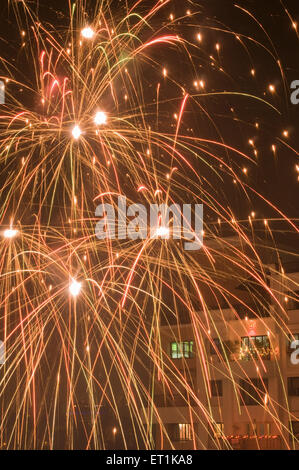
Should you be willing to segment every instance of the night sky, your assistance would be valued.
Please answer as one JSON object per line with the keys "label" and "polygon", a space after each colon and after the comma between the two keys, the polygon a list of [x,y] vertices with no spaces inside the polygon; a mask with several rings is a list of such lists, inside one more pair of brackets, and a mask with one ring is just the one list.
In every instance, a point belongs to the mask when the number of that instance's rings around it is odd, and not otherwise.
{"label": "night sky", "polygon": [[[298,16],[298,3],[294,0],[263,2],[252,0],[240,1],[236,9],[235,2],[228,0],[213,0],[197,2],[174,0],[155,19],[156,24],[166,24],[168,13],[173,12],[176,18],[185,14],[187,9],[201,11],[193,18],[184,18],[163,29],[170,32],[179,31],[186,40],[193,42],[199,29],[204,37],[201,51],[193,50],[194,70],[187,63],[189,58],[185,56],[186,65],[182,54],[178,65],[176,51],[171,47],[152,51],[155,58],[169,69],[181,85],[191,88],[198,75],[208,83],[208,92],[217,93],[228,92],[248,94],[268,101],[277,111],[259,101],[229,94],[225,96],[217,95],[203,99],[203,104],[212,116],[211,120],[191,106],[186,112],[183,123],[184,131],[192,127],[193,133],[207,139],[220,139],[250,156],[254,154],[248,142],[252,138],[259,155],[248,166],[248,176],[245,181],[289,217],[298,218],[297,192],[298,188],[298,175],[296,171],[298,139],[296,130],[299,108],[290,103],[290,83],[299,77],[297,33],[284,9],[286,9],[295,23]],[[13,13],[14,2],[10,1],[2,14],[2,33],[0,45],[1,56],[16,66],[16,74],[24,81],[32,81],[32,71],[29,64],[28,44],[22,48],[22,39]],[[241,191],[235,188],[230,177],[224,177],[222,188],[207,168],[201,165],[197,169],[213,184],[217,186],[215,196],[228,205],[239,219],[246,219],[253,209],[259,219],[276,218],[274,212],[251,192],[249,202]],[[59,31],[63,31],[67,23],[68,1],[53,1],[28,2],[37,6],[40,18]],[[170,118],[177,105],[177,88],[169,87],[162,92],[173,101],[168,103],[165,112]],[[146,99],[151,102],[155,93],[155,78],[150,70],[143,77],[148,84]],[[110,1],[111,9],[116,18],[121,16],[127,3],[132,6],[136,2]],[[221,54],[215,67],[211,65],[210,55],[216,56],[215,43],[221,44]],[[243,164],[232,155],[225,155],[239,174]],[[21,99],[31,101],[32,97],[25,96],[27,91],[15,89],[13,93],[20,94]],[[92,19],[93,2],[88,2],[86,20]],[[138,10],[141,14],[152,2],[142,1]],[[276,90],[274,94],[269,93],[269,84],[273,84]],[[243,47],[235,37],[239,35],[244,40]],[[283,80],[277,63],[279,59],[283,72]],[[287,139],[281,134],[286,129],[289,134]],[[255,70],[255,77],[250,74],[251,68]],[[251,13],[252,17],[244,12],[241,7]],[[276,146],[276,155],[272,150],[272,145]],[[257,121],[260,129],[254,128]],[[223,71],[217,70],[217,66],[222,67]],[[20,12],[21,24],[23,19]]]}

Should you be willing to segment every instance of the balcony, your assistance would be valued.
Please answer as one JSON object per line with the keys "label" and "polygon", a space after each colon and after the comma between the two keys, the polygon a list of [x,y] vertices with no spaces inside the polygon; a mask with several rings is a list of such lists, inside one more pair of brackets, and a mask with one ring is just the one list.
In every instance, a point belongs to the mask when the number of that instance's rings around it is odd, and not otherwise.
{"label": "balcony", "polygon": [[246,347],[242,347],[241,349],[240,347],[239,360],[242,361],[248,361],[257,360],[268,361],[275,360],[275,353],[272,348],[268,347],[268,348],[255,349],[251,349]]}
{"label": "balcony", "polygon": [[247,375],[254,377],[256,373],[256,369],[260,366],[262,361],[265,372],[269,377],[273,377],[277,373],[276,358],[278,351],[271,348],[272,347],[264,348],[254,348],[254,349],[243,347],[242,348],[239,342],[234,351],[227,352],[226,359],[224,355],[220,356],[216,355],[211,356],[211,360],[215,365],[215,379],[223,379],[223,374],[227,374],[228,366],[233,374],[243,374],[245,370]]}
{"label": "balcony", "polygon": [[268,361],[274,361],[276,353],[270,345],[270,343],[268,343],[262,347],[254,346],[249,338],[248,345],[242,344],[237,341],[223,341],[222,346],[218,345],[218,353],[214,350],[210,349],[211,358],[213,362],[226,362],[227,358],[230,362],[249,361],[255,361],[259,360]]}

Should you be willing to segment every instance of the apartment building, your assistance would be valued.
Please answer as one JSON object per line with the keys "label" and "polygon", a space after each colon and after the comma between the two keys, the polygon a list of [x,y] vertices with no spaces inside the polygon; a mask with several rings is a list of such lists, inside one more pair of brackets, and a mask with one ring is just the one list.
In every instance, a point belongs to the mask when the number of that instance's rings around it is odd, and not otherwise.
{"label": "apartment building", "polygon": [[204,291],[205,306],[192,316],[182,315],[183,320],[165,318],[161,325],[161,340],[164,357],[164,372],[156,378],[154,400],[156,408],[153,436],[156,448],[184,450],[195,449],[274,449],[299,448],[299,363],[297,364],[296,346],[293,342],[299,338],[299,263],[285,255],[278,266],[264,250],[261,255],[268,259],[263,269],[266,274],[266,284],[262,292],[240,281],[237,274],[226,281],[225,288],[231,297],[239,300],[233,305],[221,304],[218,298],[215,307],[215,295]]}

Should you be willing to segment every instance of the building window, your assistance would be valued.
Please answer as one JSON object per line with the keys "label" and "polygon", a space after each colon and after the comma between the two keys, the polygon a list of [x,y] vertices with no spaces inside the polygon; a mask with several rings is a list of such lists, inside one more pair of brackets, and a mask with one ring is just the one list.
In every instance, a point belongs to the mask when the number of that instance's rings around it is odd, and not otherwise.
{"label": "building window", "polygon": [[222,397],[223,395],[223,393],[222,380],[211,380],[210,383],[211,389],[211,393],[212,397]]}
{"label": "building window", "polygon": [[291,396],[299,396],[299,377],[288,377],[288,395]]}
{"label": "building window", "polygon": [[171,345],[171,358],[174,359],[186,358],[190,358],[194,357],[193,345],[193,341],[186,341],[182,342],[172,342]]}
{"label": "building window", "polygon": [[192,440],[192,431],[191,424],[183,423],[179,424],[169,424],[167,425],[169,432],[169,436],[171,440],[176,441],[188,441]]}
{"label": "building window", "polygon": [[248,423],[247,426],[247,435],[254,436],[270,436],[271,432],[271,423]]}
{"label": "building window", "polygon": [[221,342],[219,338],[213,338],[212,342],[210,344],[210,355],[214,355],[218,354],[223,355],[223,349],[221,345]]}
{"label": "building window", "polygon": [[268,384],[268,379],[262,379],[264,380],[253,378],[248,381],[244,380],[240,380],[241,405],[250,406],[255,406],[264,404],[267,396]]}
{"label": "building window", "polygon": [[259,336],[242,337],[241,340],[241,356],[240,354],[242,360],[248,360],[255,359],[259,356],[266,360],[270,360],[270,356],[271,350],[270,343],[268,335],[263,335]]}
{"label": "building window", "polygon": [[220,338],[213,338],[212,341],[207,342],[209,349],[210,355],[213,356],[217,355],[219,360],[221,360],[221,359],[225,361],[230,360],[235,360],[235,354],[239,352],[240,350],[240,344],[238,341],[228,340],[230,339],[222,340],[221,342]]}
{"label": "building window", "polygon": [[294,437],[298,439],[299,437],[299,421],[291,421],[290,424],[290,428],[291,436],[290,436],[291,438]]}
{"label": "building window", "polygon": [[288,292],[286,298],[285,296],[286,305],[286,309],[289,310],[298,310],[299,308],[299,291],[294,291],[296,292]]}
{"label": "building window", "polygon": [[180,424],[178,425],[179,431],[179,440],[182,441],[187,441],[192,439],[191,434],[192,436],[191,429],[191,424]]}

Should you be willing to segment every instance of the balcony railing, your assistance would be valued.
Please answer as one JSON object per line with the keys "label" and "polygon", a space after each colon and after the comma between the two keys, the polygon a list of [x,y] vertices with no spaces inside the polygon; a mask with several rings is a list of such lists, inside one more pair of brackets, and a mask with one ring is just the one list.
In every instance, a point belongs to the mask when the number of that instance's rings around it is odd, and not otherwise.
{"label": "balcony railing", "polygon": [[245,361],[258,360],[256,359],[267,360],[272,360],[274,357],[274,352],[272,348],[261,348],[249,349],[245,347],[240,348],[239,360]]}
{"label": "balcony railing", "polygon": [[240,346],[233,351],[226,351],[226,358],[224,354],[220,354],[221,358],[218,355],[214,354],[211,357],[213,362],[226,362],[228,358],[229,362],[249,361],[257,360],[259,359],[265,361],[270,361],[275,359],[275,351],[271,347],[267,348],[259,348],[251,349]]}

